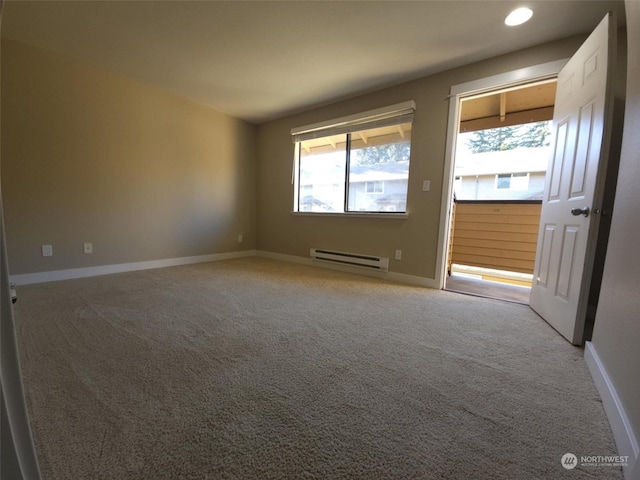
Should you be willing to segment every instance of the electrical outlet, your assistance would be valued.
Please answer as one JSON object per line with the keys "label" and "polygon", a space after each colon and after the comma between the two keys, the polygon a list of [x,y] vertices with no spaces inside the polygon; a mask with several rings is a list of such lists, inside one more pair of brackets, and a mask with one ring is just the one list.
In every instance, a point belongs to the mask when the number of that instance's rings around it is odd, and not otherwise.
{"label": "electrical outlet", "polygon": [[241,234],[239,234],[237,238],[237,242],[240,243],[244,242],[243,241],[243,235]]}
{"label": "electrical outlet", "polygon": [[402,250],[395,250],[395,260],[401,260],[402,258]]}
{"label": "electrical outlet", "polygon": [[83,247],[84,254],[89,254],[93,253],[93,244],[91,243],[85,243],[84,242]]}
{"label": "electrical outlet", "polygon": [[42,245],[42,256],[46,257],[49,256],[53,256],[53,249],[52,245]]}
{"label": "electrical outlet", "polygon": [[430,192],[430,180],[424,180],[423,183],[422,187],[422,191],[428,192],[429,190]]}

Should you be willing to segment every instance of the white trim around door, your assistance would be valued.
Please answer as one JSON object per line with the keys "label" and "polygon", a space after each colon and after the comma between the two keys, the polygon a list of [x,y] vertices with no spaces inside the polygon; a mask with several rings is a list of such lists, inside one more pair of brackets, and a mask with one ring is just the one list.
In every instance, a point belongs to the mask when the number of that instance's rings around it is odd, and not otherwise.
{"label": "white trim around door", "polygon": [[435,282],[438,289],[443,289],[446,272],[446,252],[450,226],[450,212],[452,205],[452,192],[455,149],[459,119],[459,112],[460,100],[466,97],[476,95],[490,91],[513,87],[556,77],[559,72],[569,59],[563,59],[516,70],[452,86],[450,92],[450,98],[443,182],[440,221],[439,227]]}

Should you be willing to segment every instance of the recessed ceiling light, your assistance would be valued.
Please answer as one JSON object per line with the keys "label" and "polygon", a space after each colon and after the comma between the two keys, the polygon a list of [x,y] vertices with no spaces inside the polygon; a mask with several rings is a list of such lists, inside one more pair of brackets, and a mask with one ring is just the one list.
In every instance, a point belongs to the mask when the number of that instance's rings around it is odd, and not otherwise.
{"label": "recessed ceiling light", "polygon": [[507,16],[505,20],[505,24],[509,26],[514,26],[522,24],[528,21],[532,17],[533,13],[531,9],[524,7],[517,9],[513,11]]}

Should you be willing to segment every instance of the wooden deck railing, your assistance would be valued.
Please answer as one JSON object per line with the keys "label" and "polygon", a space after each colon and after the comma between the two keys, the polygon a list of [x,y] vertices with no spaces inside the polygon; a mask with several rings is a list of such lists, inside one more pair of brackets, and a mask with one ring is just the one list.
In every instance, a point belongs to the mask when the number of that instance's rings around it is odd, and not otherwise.
{"label": "wooden deck railing", "polygon": [[534,268],[541,203],[533,201],[454,201],[448,266],[450,271],[452,263],[493,269],[532,274]]}

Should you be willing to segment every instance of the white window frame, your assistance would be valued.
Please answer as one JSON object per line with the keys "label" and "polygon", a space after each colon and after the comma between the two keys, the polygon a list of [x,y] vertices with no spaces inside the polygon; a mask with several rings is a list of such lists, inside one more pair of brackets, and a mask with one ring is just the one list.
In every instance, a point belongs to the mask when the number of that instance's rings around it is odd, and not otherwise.
{"label": "white window frame", "polygon": [[[348,189],[345,187],[345,204],[343,212],[308,212],[299,210],[300,180],[300,142],[311,139],[324,137],[346,133],[346,134],[384,126],[412,123],[416,105],[412,100],[356,114],[294,128],[291,130],[292,140],[295,146],[294,161],[292,172],[293,198],[293,209],[292,213],[310,215],[334,215],[367,216],[407,217],[407,212],[375,212],[347,211]],[[345,183],[348,188],[348,170],[345,174]],[[409,193],[407,182],[407,198]]]}
{"label": "white window frame", "polygon": [[[494,186],[494,190],[526,191],[529,187],[530,177],[530,173],[526,172],[514,172],[516,173],[502,174],[496,174]],[[517,188],[514,184],[514,178],[526,178],[526,188]],[[500,177],[505,177],[508,176],[509,182],[509,187],[499,187],[499,183]]]}

